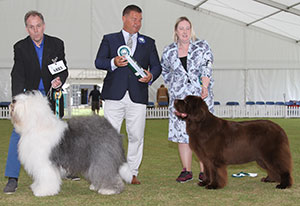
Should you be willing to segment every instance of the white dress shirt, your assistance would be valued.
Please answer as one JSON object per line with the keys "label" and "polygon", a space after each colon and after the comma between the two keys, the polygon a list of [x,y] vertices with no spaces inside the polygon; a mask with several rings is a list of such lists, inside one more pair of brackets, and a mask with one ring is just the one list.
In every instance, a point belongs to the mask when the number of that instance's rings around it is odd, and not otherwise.
{"label": "white dress shirt", "polygon": [[[137,43],[137,38],[138,34],[136,33],[134,34],[133,34],[131,38],[132,38],[133,44],[132,42],[131,55],[132,57],[136,49]],[[127,44],[129,37],[129,33],[122,29],[122,33],[125,41],[125,44]],[[112,58],[111,63],[111,68],[113,72],[117,67],[114,63],[114,58]]]}

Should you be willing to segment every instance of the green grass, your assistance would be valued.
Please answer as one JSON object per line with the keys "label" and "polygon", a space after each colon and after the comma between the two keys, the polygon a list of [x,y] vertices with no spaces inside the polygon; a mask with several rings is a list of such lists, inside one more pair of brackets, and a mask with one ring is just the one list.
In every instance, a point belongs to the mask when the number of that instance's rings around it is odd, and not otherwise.
{"label": "green grass", "polygon": [[[86,107],[78,109],[74,109],[71,111],[71,115],[74,116],[81,116],[88,115],[92,115],[93,113],[90,107],[91,106],[87,107]],[[101,108],[100,107],[99,114],[99,115],[103,116],[104,114],[104,110]],[[67,110],[65,110],[65,114],[67,114]]]}
{"label": "green grass", "polygon": [[[7,120],[0,120],[0,205],[90,205],[192,205],[217,205],[228,206],[237,205],[246,206],[262,205],[266,206],[285,205],[298,205],[300,194],[300,187],[299,183],[300,179],[300,119],[271,119],[275,122],[282,126],[288,134],[293,158],[294,166],[293,174],[294,180],[294,184],[291,189],[283,190],[279,190],[275,189],[276,183],[261,183],[260,178],[265,176],[265,172],[258,168],[255,163],[250,163],[242,165],[228,166],[228,183],[225,188],[218,190],[207,190],[201,187],[198,187],[196,177],[199,172],[199,166],[195,157],[193,161],[193,171],[195,176],[193,181],[183,184],[178,183],[174,180],[178,175],[181,169],[177,148],[177,144],[167,141],[168,124],[168,120],[147,120],[145,136],[145,144],[143,161],[140,169],[139,180],[143,183],[140,185],[126,185],[125,191],[119,195],[105,196],[93,192],[88,189],[89,185],[87,181],[83,180],[76,182],[64,180],[62,186],[61,191],[57,196],[40,198],[34,197],[29,187],[32,182],[23,169],[21,171],[18,190],[14,195],[6,195],[1,192],[7,181],[4,175],[8,145],[10,135],[12,128],[11,123]],[[258,177],[254,178],[247,177],[241,178],[231,178],[231,174],[240,172],[241,171],[258,173]],[[124,140],[124,146],[126,147],[128,141]],[[122,127],[122,134],[126,130]]]}

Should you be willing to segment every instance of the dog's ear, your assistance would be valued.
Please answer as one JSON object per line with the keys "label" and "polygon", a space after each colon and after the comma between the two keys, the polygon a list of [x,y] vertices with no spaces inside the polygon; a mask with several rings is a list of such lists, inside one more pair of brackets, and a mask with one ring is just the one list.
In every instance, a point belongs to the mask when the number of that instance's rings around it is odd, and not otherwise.
{"label": "dog's ear", "polygon": [[185,99],[186,102],[188,106],[190,111],[189,113],[189,117],[191,120],[192,121],[198,122],[202,122],[206,117],[207,106],[205,102],[203,101],[201,97],[195,96],[187,96]]}
{"label": "dog's ear", "polygon": [[23,102],[23,98],[22,98],[24,94],[21,94],[19,95],[13,99],[12,104],[10,106],[10,113],[12,118],[12,122],[16,128],[20,127],[23,120],[22,121],[24,114],[26,105],[21,102]]}
{"label": "dog's ear", "polygon": [[186,114],[191,115],[193,113],[194,101],[194,96],[190,95],[189,95],[185,97],[184,100],[183,99],[185,113],[188,113]]}

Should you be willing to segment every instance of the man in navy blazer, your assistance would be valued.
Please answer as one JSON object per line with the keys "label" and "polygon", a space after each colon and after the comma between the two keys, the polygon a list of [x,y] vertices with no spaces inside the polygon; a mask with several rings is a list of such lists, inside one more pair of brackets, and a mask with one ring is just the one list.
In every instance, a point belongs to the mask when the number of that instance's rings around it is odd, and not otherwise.
{"label": "man in navy blazer", "polygon": [[[142,15],[142,11],[137,5],[130,5],[124,8],[122,17],[123,23],[123,28],[121,32],[109,34],[104,36],[99,48],[95,62],[96,68],[108,71],[107,72],[102,90],[102,97],[105,101],[104,108],[104,115],[119,132],[124,118],[126,121],[126,128],[128,135],[128,144],[127,161],[133,175],[132,184],[140,184],[140,181],[137,179],[138,169],[142,160],[146,111],[146,106],[148,102],[148,85],[154,82],[159,76],[161,72],[161,67],[154,39],[138,33],[141,27]],[[129,67],[125,56],[118,56],[117,52],[119,47],[127,44],[131,49],[131,55],[144,70],[147,75],[139,79]]]}
{"label": "man in navy blazer", "polygon": [[[14,64],[11,73],[11,79],[12,95],[13,97],[25,91],[38,90],[45,95],[47,94],[51,87],[55,89],[60,88],[64,83],[68,75],[66,64],[63,41],[55,37],[52,37],[44,34],[45,25],[43,15],[36,11],[30,11],[26,13],[24,20],[27,32],[28,32],[29,36],[17,42],[14,46]],[[20,138],[19,134],[17,134],[14,129],[11,135],[5,172],[5,176],[8,177],[8,182],[3,191],[7,194],[11,194],[15,192],[17,188],[17,184],[20,170],[20,163],[18,159],[17,145]],[[57,62],[62,61],[66,69],[60,72],[52,75],[47,67],[55,61]],[[60,99],[61,113],[60,111],[61,117],[63,114],[63,99]],[[54,101],[51,101],[52,109],[54,109]]]}

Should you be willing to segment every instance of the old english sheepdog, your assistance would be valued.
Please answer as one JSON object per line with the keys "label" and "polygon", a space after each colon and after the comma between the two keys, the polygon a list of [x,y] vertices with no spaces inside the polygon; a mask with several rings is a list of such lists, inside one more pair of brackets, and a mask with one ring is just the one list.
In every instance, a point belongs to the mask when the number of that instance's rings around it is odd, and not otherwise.
{"label": "old english sheepdog", "polygon": [[66,122],[57,118],[50,108],[47,98],[37,91],[16,95],[10,108],[12,122],[16,130],[21,136],[18,146],[19,158],[28,174],[34,179],[31,188],[35,196],[46,196],[55,195],[59,193],[62,180],[61,179],[67,175],[73,175],[80,174],[86,178],[91,183],[90,189],[106,195],[115,194],[122,192],[124,188],[123,180],[129,184],[132,179],[132,174],[126,161],[122,141],[123,138],[104,117],[95,116],[78,117],[72,118]]}

